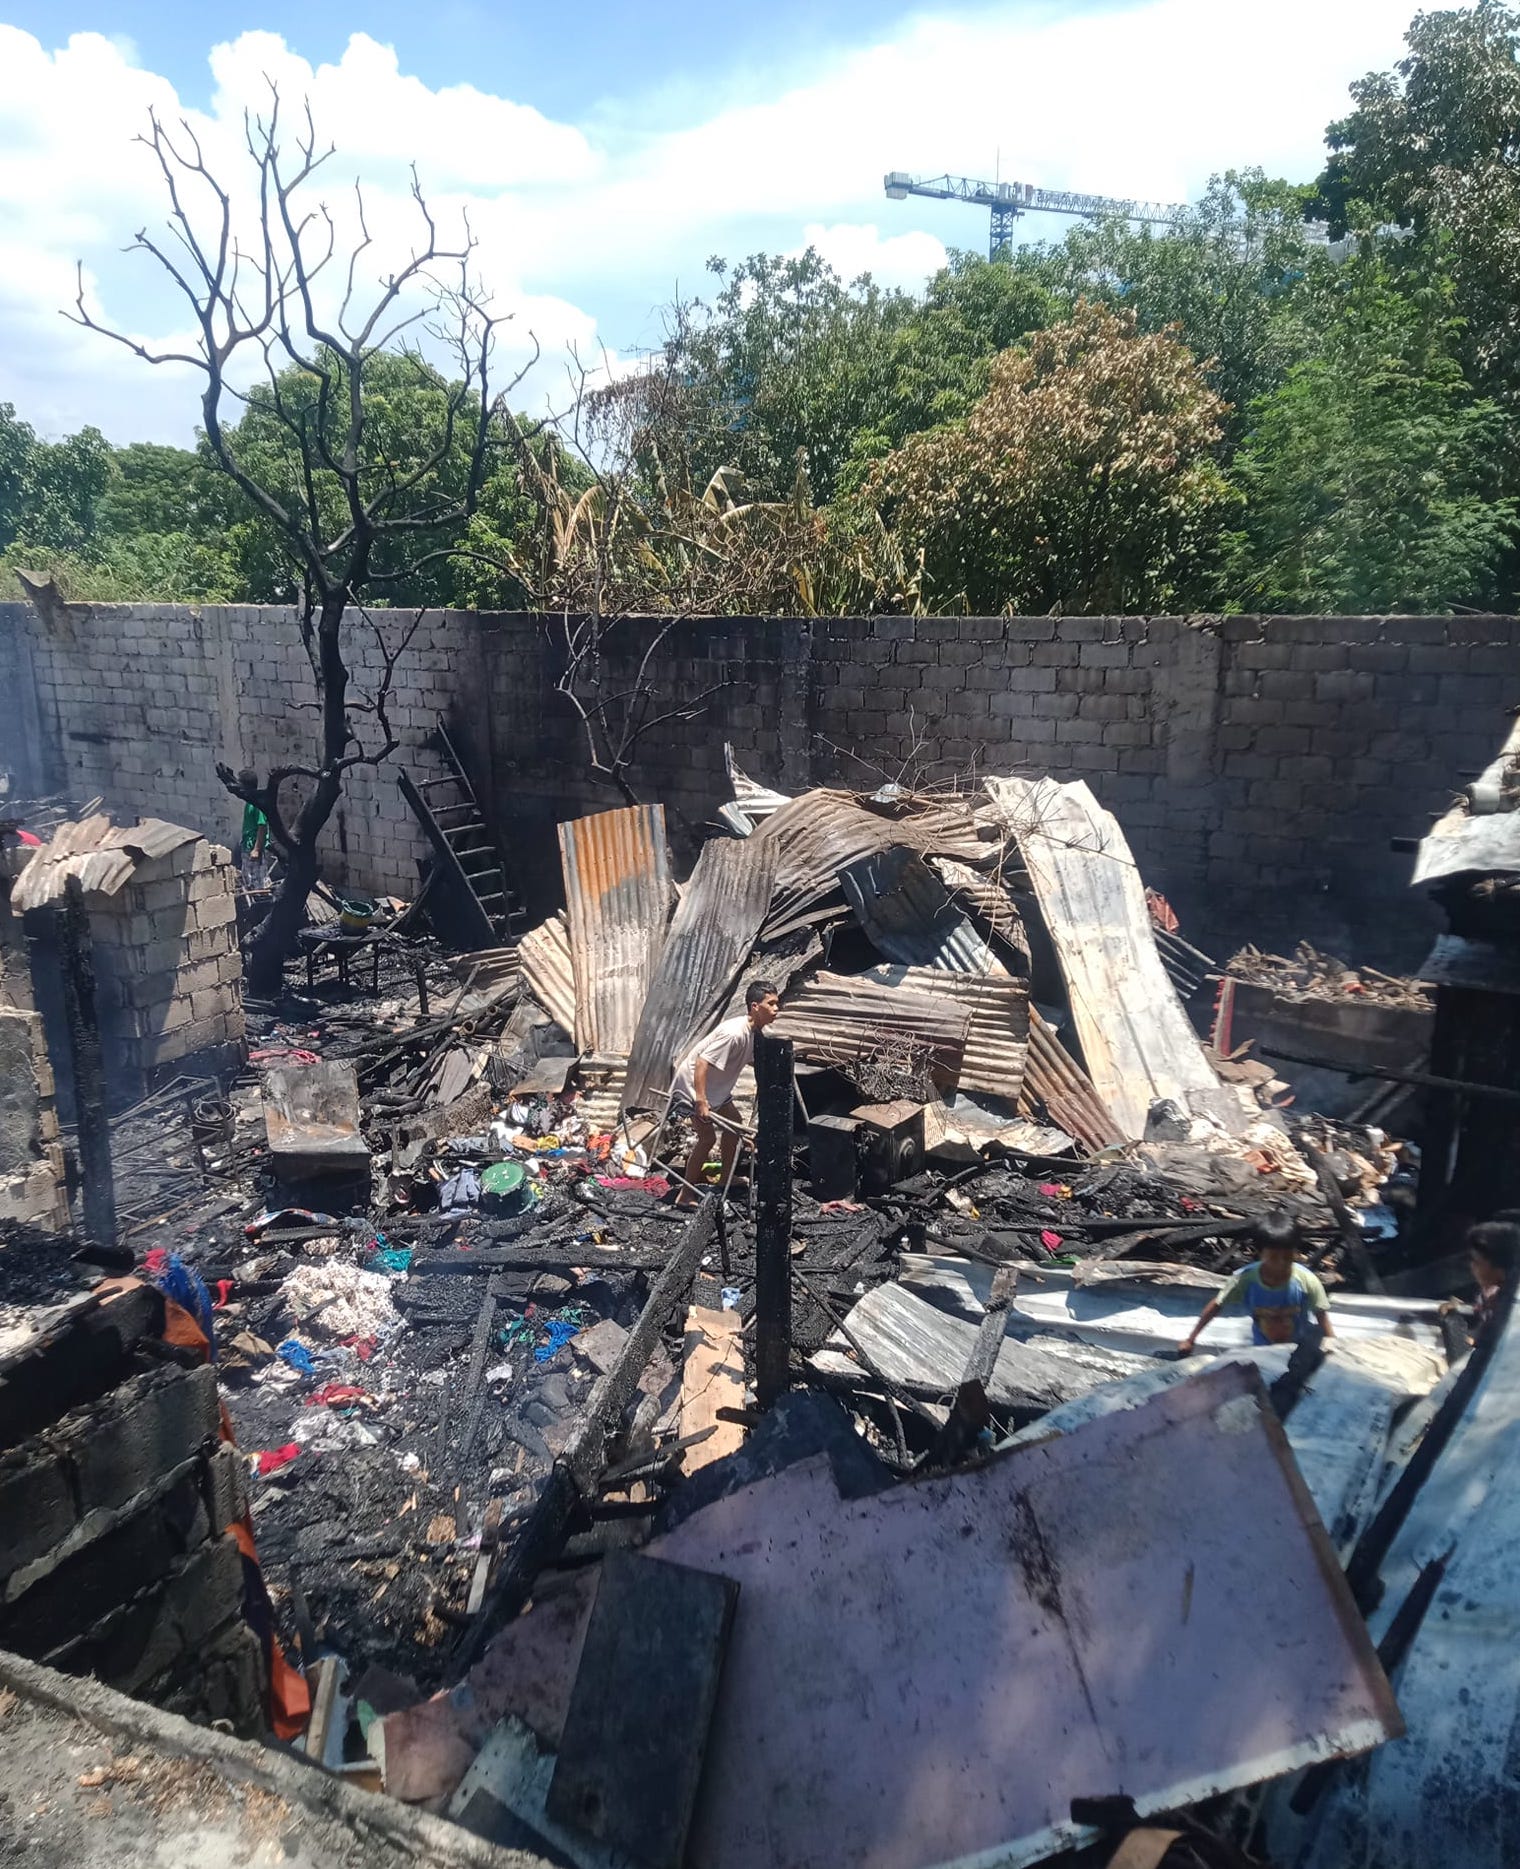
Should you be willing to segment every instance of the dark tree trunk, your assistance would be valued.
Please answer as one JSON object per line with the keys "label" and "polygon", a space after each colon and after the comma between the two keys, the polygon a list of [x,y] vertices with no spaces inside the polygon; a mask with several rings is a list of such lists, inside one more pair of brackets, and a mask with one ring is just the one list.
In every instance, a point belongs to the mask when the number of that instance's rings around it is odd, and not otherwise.
{"label": "dark tree trunk", "polygon": [[282,881],[267,918],[255,935],[249,959],[249,986],[254,994],[267,998],[277,996],[283,985],[284,964],[296,948],[299,931],[304,924],[307,899],[319,876],[318,839],[343,793],[343,761],[350,737],[346,700],[348,672],[341,656],[340,631],[347,601],[346,588],[327,593],[322,602],[317,629],[318,664],[322,683],[322,769],[291,827]]}

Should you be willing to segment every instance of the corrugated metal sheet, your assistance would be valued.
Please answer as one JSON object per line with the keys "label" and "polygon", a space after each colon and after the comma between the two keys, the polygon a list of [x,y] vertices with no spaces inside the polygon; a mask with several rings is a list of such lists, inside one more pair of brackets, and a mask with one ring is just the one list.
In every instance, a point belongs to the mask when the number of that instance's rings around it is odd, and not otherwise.
{"label": "corrugated metal sheet", "polygon": [[928,861],[956,901],[965,908],[985,927],[1006,942],[1024,957],[1026,973],[1028,969],[1029,945],[1022,918],[1001,878],[996,873],[983,873],[958,860],[932,856]]}
{"label": "corrugated metal sheet", "polygon": [[663,805],[628,807],[559,825],[559,835],[576,995],[575,1040],[580,1049],[627,1055],[631,1048],[654,969],[662,949],[674,896],[666,841]]}
{"label": "corrugated metal sheet", "polygon": [[962,1066],[971,1014],[954,999],[901,987],[889,987],[863,977],[821,973],[789,993],[781,1015],[771,1029],[776,1036],[793,1038],[797,1053],[816,1062],[843,1062],[857,1056],[881,1033],[914,1038],[933,1051],[935,1077],[948,1085],[956,1082]]}
{"label": "corrugated metal sheet", "polygon": [[991,952],[964,915],[952,903],[941,881],[918,852],[898,844],[857,860],[840,871],[840,881],[849,904],[870,940],[887,959],[912,968],[934,968],[966,974],[984,974],[995,964]]}
{"label": "corrugated metal sheet", "polygon": [[1520,1312],[1514,1309],[1458,1427],[1416,1496],[1379,1569],[1384,1595],[1366,1614],[1372,1640],[1382,1642],[1426,1565],[1448,1556],[1447,1569],[1394,1677],[1408,1735],[1376,1753],[1363,1777],[1336,1779],[1312,1817],[1307,1845],[1301,1821],[1289,1811],[1289,1787],[1274,1787],[1267,1810],[1272,1860],[1317,1869],[1376,1864],[1379,1869],[1512,1869],[1516,1860],[1515,1737],[1520,1731],[1520,1673],[1511,1660],[1520,1645],[1520,1570],[1514,1559],[1520,1539],[1520,1467],[1513,1456],[1520,1417]]}
{"label": "corrugated metal sheet", "polygon": [[1086,1074],[1065,1049],[1056,1033],[1032,1005],[1029,1009],[1029,1044],[1024,1081],[1024,1104],[1033,1114],[1037,1100],[1056,1124],[1076,1140],[1093,1151],[1121,1144],[1125,1139]]}
{"label": "corrugated metal sheet", "polygon": [[791,796],[767,788],[750,779],[738,766],[732,745],[725,744],[725,759],[729,778],[735,794],[734,802],[719,808],[719,816],[740,837],[748,837],[757,825],[791,800]]}
{"label": "corrugated metal sheet", "polygon": [[647,994],[630,1055],[624,1093],[624,1108],[650,1107],[651,1098],[669,1087],[674,1064],[711,1028],[751,950],[771,900],[777,847],[750,839],[719,838],[705,845],[679,902]]}
{"label": "corrugated metal sheet", "polygon": [[907,798],[878,803],[849,793],[814,790],[781,807],[756,830],[755,837],[775,843],[777,850],[775,897],[762,935],[766,941],[845,908],[838,872],[861,859],[896,845],[973,862],[986,857],[992,847],[980,838],[969,808],[961,802]]}
{"label": "corrugated metal sheet", "polygon": [[69,876],[77,877],[84,893],[110,896],[118,893],[142,862],[165,856],[183,845],[197,841],[199,832],[152,818],[131,826],[112,827],[109,817],[99,814],[60,826],[48,844],[35,851],[12,889],[12,904],[19,913],[63,898]]}
{"label": "corrugated metal sheet", "polygon": [[556,915],[523,936],[519,946],[524,982],[535,999],[568,1036],[574,1037],[576,997],[568,927],[564,915]]}
{"label": "corrugated metal sheet", "polygon": [[891,987],[939,996],[955,1003],[969,1014],[969,1025],[957,1087],[1016,1103],[1023,1085],[1028,1048],[1029,1006],[1027,985],[1009,974],[994,962],[981,974],[953,973],[930,967],[886,967],[872,969],[867,977]]}
{"label": "corrugated metal sheet", "polygon": [[1120,827],[1085,784],[989,777],[984,784],[1019,842],[1060,965],[1087,1068],[1104,1101],[1129,1139],[1142,1138],[1151,1104],[1164,1098],[1237,1134],[1247,1120],[1241,1103],[1214,1073],[1161,962],[1139,872]]}

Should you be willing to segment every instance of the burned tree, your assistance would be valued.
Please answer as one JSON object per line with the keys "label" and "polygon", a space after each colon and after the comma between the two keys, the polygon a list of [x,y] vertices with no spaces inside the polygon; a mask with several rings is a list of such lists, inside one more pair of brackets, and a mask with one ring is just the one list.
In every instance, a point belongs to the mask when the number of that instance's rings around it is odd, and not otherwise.
{"label": "burned tree", "polygon": [[[234,484],[295,572],[298,624],[315,691],[314,757],[276,765],[253,787],[219,764],[218,776],[233,796],[263,811],[286,869],[273,906],[255,941],[250,978],[257,991],[276,987],[319,871],[318,841],[354,768],[380,764],[399,744],[388,708],[398,661],[417,626],[378,608],[454,538],[475,509],[487,472],[497,411],[532,361],[498,392],[490,379],[498,325],[474,277],[475,242],[466,222],[457,242],[442,239],[414,171],[411,193],[420,229],[411,249],[366,298],[358,276],[373,243],[358,185],[346,254],[336,218],[308,187],[333,150],[319,147],[309,109],[287,140],[278,91],[271,85],[268,116],[249,119],[245,132],[256,206],[248,217],[208,165],[188,122],[172,133],[153,115],[143,141],[157,161],[169,203],[163,231],[140,230],[131,245],[159,265],[190,307],[196,340],[186,349],[155,348],[101,323],[86,305],[82,269],[73,320],[120,343],[149,364],[187,363],[202,373],[201,420],[206,454]],[[399,373],[429,387],[433,406],[424,433],[401,458],[377,417],[375,379]],[[353,639],[355,622],[374,642],[374,682],[359,688]],[[450,364],[447,378],[423,357],[423,339]],[[249,426],[279,445],[255,446]]]}

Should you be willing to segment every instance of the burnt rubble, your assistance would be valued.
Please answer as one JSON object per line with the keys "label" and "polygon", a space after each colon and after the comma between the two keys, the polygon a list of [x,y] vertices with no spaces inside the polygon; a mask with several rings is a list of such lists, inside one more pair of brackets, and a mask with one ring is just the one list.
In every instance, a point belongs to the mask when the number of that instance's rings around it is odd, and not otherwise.
{"label": "burnt rubble", "polygon": [[[1422,1431],[1480,1465],[1480,1415],[1503,1419],[1514,1328],[1502,1306],[1478,1357],[1442,1298],[1468,1290],[1453,1254],[1473,1204],[1431,1205],[1418,1137],[1432,1031],[1467,1070],[1448,995],[1301,950],[1212,962],[1138,876],[1120,828],[1084,786],[990,778],[944,793],[769,792],[734,772],[736,800],[678,891],[658,805],[598,814],[563,825],[565,910],[529,929],[475,914],[459,876],[389,905],[322,899],[280,999],[223,1007],[211,1052],[168,1050],[133,1102],[113,1089],[107,1166],[68,1100],[49,1217],[0,1223],[0,1497],[40,1501],[0,1515],[0,1646],[245,1734],[272,1730],[326,1769],[553,1861],[663,1863],[1107,1859],[1132,1830],[1173,1827],[1202,1862],[1314,1862],[1365,1764],[1399,1748],[1398,1673],[1442,1580],[1428,1571],[1437,1520],[1398,1476],[1419,1465]],[[742,1004],[750,979],[778,987],[782,1011],[738,1085],[738,1167],[683,1179],[692,1129],[670,1097],[674,1064]],[[1196,1358],[1178,1358],[1202,1306],[1257,1255],[1255,1228],[1285,1215],[1328,1295],[1334,1340],[1264,1346],[1226,1312]],[[1260,1606],[1279,1582],[1326,1639],[1314,1663],[1229,1641],[1241,1588]],[[1144,1773],[1102,1765],[1142,1706],[1130,1662],[1178,1712]],[[203,844],[114,840],[96,824],[80,846],[211,878],[223,867]],[[161,1420],[97,1498],[105,1446],[148,1411]],[[1196,1718],[1209,1676],[1262,1721]],[[37,1097],[18,1163],[33,1176],[55,1134]],[[930,1761],[917,1734],[942,1722],[960,1733],[955,1767]],[[1062,1748],[1041,1753],[1044,1725],[1077,1683]],[[1135,1647],[1116,1665],[1094,1633],[1123,1620]],[[890,1782],[925,1771],[924,1805],[894,1807]],[[1474,1517],[1504,1508],[1507,1481],[1489,1469]],[[1230,1502],[1250,1466],[1250,1536]],[[15,954],[46,949],[49,929],[33,919]],[[497,944],[448,953],[463,924]],[[995,1635],[1016,1607],[1029,1644]],[[244,933],[265,902],[239,892]]]}

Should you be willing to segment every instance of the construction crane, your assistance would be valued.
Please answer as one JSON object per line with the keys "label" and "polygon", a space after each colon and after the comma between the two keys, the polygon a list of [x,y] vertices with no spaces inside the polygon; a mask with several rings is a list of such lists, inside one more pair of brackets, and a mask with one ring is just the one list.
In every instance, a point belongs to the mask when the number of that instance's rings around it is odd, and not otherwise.
{"label": "construction crane", "polygon": [[1177,205],[1047,189],[1019,182],[988,182],[950,175],[928,178],[916,177],[904,172],[890,172],[884,178],[886,197],[897,201],[912,195],[933,199],[960,201],[991,210],[989,259],[995,260],[1003,247],[1012,239],[1015,220],[1030,209],[1073,215],[1115,215],[1138,222],[1164,226],[1176,225],[1186,214],[1186,209]]}

